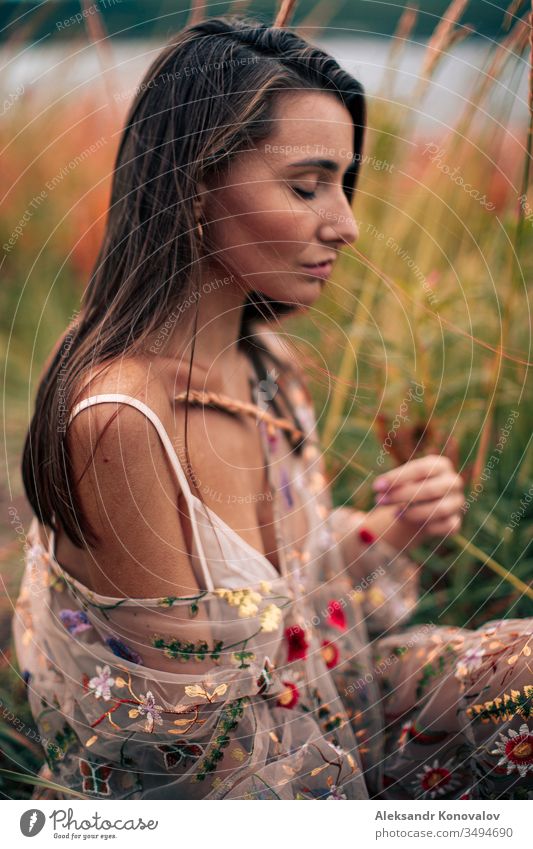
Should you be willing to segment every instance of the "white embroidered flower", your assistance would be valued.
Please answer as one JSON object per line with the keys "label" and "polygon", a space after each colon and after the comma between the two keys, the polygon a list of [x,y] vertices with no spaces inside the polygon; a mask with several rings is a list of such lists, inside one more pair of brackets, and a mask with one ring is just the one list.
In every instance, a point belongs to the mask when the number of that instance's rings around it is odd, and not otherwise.
{"label": "white embroidered flower", "polygon": [[507,765],[507,776],[513,771],[517,770],[521,778],[525,777],[528,771],[533,771],[533,731],[530,731],[527,723],[522,723],[518,732],[513,729],[508,729],[507,736],[500,732],[500,740],[497,741],[497,748],[491,751],[491,754],[502,755],[496,766]]}
{"label": "white embroidered flower", "polygon": [[463,678],[475,671],[482,665],[483,659],[485,653],[483,648],[478,647],[472,647],[467,650],[457,662],[455,672],[455,677],[459,679]]}
{"label": "white embroidered flower", "polygon": [[88,686],[92,690],[94,690],[94,694],[97,699],[101,697],[106,701],[111,698],[111,688],[114,684],[115,680],[111,675],[110,667],[106,664],[103,668],[98,665],[96,667],[97,675],[89,680]]}
{"label": "white embroidered flower", "polygon": [[425,764],[422,771],[416,775],[417,780],[415,787],[418,796],[434,798],[437,794],[442,795],[459,786],[460,782],[453,774],[451,770],[452,763],[450,761],[445,764],[440,765],[438,759],[435,759],[432,766]]}
{"label": "white embroidered flower", "polygon": [[338,800],[347,799],[347,796],[343,793],[341,788],[333,783],[330,788],[330,794],[326,798],[326,800]]}
{"label": "white embroidered flower", "polygon": [[[161,705],[156,704],[155,699],[151,691],[147,691],[146,695],[140,695],[140,703],[136,711],[138,714],[146,716],[146,720],[144,728],[146,732],[152,732],[155,724],[160,725],[164,723],[161,715],[163,708]],[[130,717],[135,711],[130,711]]]}

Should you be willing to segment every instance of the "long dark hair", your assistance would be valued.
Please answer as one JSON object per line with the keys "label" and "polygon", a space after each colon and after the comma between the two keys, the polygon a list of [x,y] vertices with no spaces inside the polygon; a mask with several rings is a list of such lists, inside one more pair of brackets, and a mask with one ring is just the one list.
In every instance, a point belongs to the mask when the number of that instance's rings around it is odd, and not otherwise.
{"label": "long dark hair", "polygon": [[[169,41],[146,72],[129,109],[116,158],[104,238],[82,301],[80,313],[72,328],[68,329],[40,382],[23,453],[22,474],[26,494],[39,521],[58,530],[59,523],[73,543],[81,548],[97,539],[82,510],[70,478],[72,469],[67,450],[65,422],[80,393],[81,378],[96,364],[104,368],[117,357],[132,356],[143,347],[145,341],[199,286],[197,271],[201,255],[210,254],[212,247],[204,242],[200,254],[194,206],[199,181],[215,173],[221,174],[235,154],[270,135],[276,94],[280,90],[324,90],[334,93],[349,110],[354,124],[354,157],[345,177],[343,189],[350,203],[355,191],[365,127],[365,100],[362,86],[325,53],[291,32],[242,15],[210,18],[185,28]],[[244,307],[239,344],[265,356],[272,355],[256,340],[252,342],[257,320],[274,319],[291,311],[292,306],[250,292]]]}

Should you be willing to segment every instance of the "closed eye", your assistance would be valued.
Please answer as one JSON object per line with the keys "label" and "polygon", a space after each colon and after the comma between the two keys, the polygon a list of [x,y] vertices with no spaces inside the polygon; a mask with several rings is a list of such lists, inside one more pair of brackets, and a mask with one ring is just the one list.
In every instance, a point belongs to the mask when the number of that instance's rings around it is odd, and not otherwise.
{"label": "closed eye", "polygon": [[292,190],[299,196],[304,199],[308,199],[309,200],[315,198],[316,194],[316,190],[310,191],[304,190],[298,187],[292,187]]}

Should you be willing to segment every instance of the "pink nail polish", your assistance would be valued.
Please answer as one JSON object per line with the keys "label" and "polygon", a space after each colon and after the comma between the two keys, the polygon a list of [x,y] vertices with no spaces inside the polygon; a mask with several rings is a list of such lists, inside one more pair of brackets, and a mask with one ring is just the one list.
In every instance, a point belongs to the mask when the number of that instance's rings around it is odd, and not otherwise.
{"label": "pink nail polish", "polygon": [[377,479],[372,483],[373,488],[379,491],[381,491],[387,489],[388,485],[387,481],[382,479]]}

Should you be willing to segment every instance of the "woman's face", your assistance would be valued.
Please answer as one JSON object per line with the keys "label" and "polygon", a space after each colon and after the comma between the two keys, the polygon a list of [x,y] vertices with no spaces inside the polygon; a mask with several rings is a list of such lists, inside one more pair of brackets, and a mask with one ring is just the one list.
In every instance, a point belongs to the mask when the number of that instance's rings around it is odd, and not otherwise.
{"label": "woman's face", "polygon": [[267,140],[260,142],[253,150],[238,153],[217,183],[201,184],[203,212],[216,253],[209,262],[222,263],[225,273],[232,272],[241,282],[246,292],[255,290],[270,298],[290,304],[308,306],[317,299],[331,271],[331,265],[323,269],[323,277],[316,276],[316,269],[306,267],[331,259],[335,261],[342,246],[356,241],[358,230],[342,186],[344,175],[354,157],[352,119],[350,113],[334,95],[324,92],[280,92],[277,100],[275,130]]}

